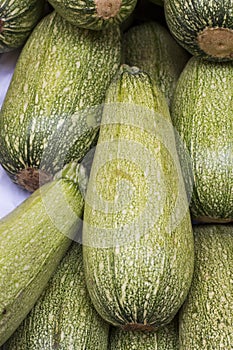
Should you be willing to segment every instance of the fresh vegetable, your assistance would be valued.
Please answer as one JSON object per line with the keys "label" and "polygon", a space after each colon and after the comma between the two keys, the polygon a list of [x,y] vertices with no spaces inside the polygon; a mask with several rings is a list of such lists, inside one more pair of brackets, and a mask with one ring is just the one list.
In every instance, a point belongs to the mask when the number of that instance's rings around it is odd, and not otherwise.
{"label": "fresh vegetable", "polygon": [[100,30],[115,24],[120,24],[124,22],[132,13],[136,5],[137,0],[78,0],[74,1],[70,0],[49,0],[49,3],[53,6],[56,11],[68,21],[73,24],[83,28],[94,30]]}
{"label": "fresh vegetable", "polygon": [[82,159],[96,138],[98,133],[103,101],[107,87],[118,69],[121,57],[121,35],[118,27],[99,32],[90,31],[73,26],[54,11],[42,19],[36,27],[24,47],[18,60],[0,115],[0,162],[15,183],[32,192],[48,180],[69,161]]}
{"label": "fresh vegetable", "polygon": [[45,0],[16,0],[12,1],[6,0],[2,0],[0,3],[0,53],[10,51],[20,47],[24,44],[30,34],[37,23],[42,17],[44,13],[45,5]]}
{"label": "fresh vegetable", "polygon": [[37,190],[21,204],[17,207],[9,214],[0,220],[0,249],[1,253],[0,260],[0,345],[2,345],[13,333],[29,312],[44,289],[49,279],[61,260],[75,236],[80,223],[83,212],[84,201],[83,194],[86,184],[86,177],[84,168],[76,163],[71,163],[64,167],[60,174],[51,182],[43,186]]}
{"label": "fresh vegetable", "polygon": [[44,349],[48,350],[59,349],[82,350],[86,349],[91,350],[107,350],[109,329],[109,325],[103,321],[94,308],[90,300],[86,287],[84,276],[82,257],[82,246],[74,241],[49,281],[44,291],[31,311],[12,336],[5,344],[2,350],[40,350]]}
{"label": "fresh vegetable", "polygon": [[179,322],[180,334],[180,350],[215,349],[223,349],[228,350],[232,349],[233,339],[232,324],[233,326],[233,283],[232,279],[233,269],[233,225],[198,225],[194,226],[195,244],[195,265],[193,279],[189,293],[180,311],[180,318]]}
{"label": "fresh vegetable", "polygon": [[191,159],[191,166],[187,166],[181,155],[180,157],[187,186],[187,191],[192,191],[192,199],[190,207],[194,219],[206,222],[225,222],[232,221],[233,217],[233,150],[232,146],[233,138],[233,106],[231,103],[233,84],[232,78],[233,70],[233,63],[229,62],[222,63],[210,62],[204,60],[196,57],[192,57],[184,69],[178,81],[171,108],[171,114],[174,126],[178,132],[180,138],[187,148]]}
{"label": "fresh vegetable", "polygon": [[168,108],[165,98],[146,73],[141,72],[138,68],[123,65],[119,73],[112,82],[108,90],[103,113],[99,137],[90,174],[85,202],[83,232],[83,244],[84,266],[87,286],[93,303],[97,310],[104,319],[113,325],[132,330],[142,330],[155,329],[169,323],[176,313],[186,297],[192,279],[193,263],[193,236],[187,199],[175,145],[175,141]]}

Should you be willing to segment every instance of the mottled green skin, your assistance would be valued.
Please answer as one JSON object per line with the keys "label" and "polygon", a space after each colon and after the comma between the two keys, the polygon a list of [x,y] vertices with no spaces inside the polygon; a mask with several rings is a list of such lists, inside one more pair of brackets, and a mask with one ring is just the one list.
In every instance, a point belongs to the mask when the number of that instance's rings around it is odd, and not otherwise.
{"label": "mottled green skin", "polygon": [[101,124],[100,133],[92,167],[85,202],[83,233],[83,245],[84,263],[87,286],[93,303],[102,317],[112,324],[129,327],[159,327],[166,324],[172,319],[184,300],[191,282],[193,267],[193,239],[187,200],[175,146],[173,129],[169,129],[170,118],[165,98],[153,84],[148,75],[135,68],[123,66],[119,74],[112,83],[108,91]]}
{"label": "mottled green skin", "polygon": [[77,184],[79,174],[77,166],[72,165],[70,169],[61,175],[61,178],[45,185],[36,191],[13,211],[0,221],[0,310],[0,346],[9,338],[26,316],[33,306],[65,253],[78,229],[83,211],[84,200]]}
{"label": "mottled green skin", "polygon": [[[137,0],[122,0],[121,5],[119,11],[113,16],[106,18],[101,17],[98,15],[95,0],[49,0],[49,2],[54,8],[58,13],[71,23],[80,27],[93,30],[101,30],[110,26],[123,23],[131,14],[136,6]],[[112,0],[108,2],[111,4]],[[107,4],[108,0],[105,1]]]}
{"label": "mottled green skin", "polygon": [[150,75],[164,94],[169,105],[173,95],[176,84],[180,74],[189,58],[188,54],[173,38],[165,27],[159,23],[154,21],[150,21],[131,27],[123,36],[123,59],[126,64],[138,66],[141,69]]}
{"label": "mottled green skin", "polygon": [[15,176],[20,170],[28,167],[39,168],[50,174],[57,172],[63,165],[73,159],[80,160],[89,149],[98,132],[101,113],[100,105],[103,101],[108,86],[120,63],[120,30],[116,26],[108,31],[94,32],[79,28],[70,24],[57,14],[53,12],[43,18],[36,27],[28,40],[21,53],[0,114],[0,162],[13,179],[13,181],[17,181]]}
{"label": "mottled green skin", "polygon": [[109,329],[109,325],[98,315],[92,304],[86,287],[83,268],[82,255],[82,249],[80,244],[74,242],[59,265],[49,282],[45,290],[38,300],[34,307],[9,340],[4,346],[2,350],[40,350],[44,349],[49,350],[57,349],[62,350],[107,350]]}
{"label": "mottled green skin", "polygon": [[132,331],[124,331],[117,327],[111,327],[110,332],[109,345],[108,350],[171,350],[179,350],[179,346],[178,325],[177,319],[173,320],[167,325],[154,332]]}
{"label": "mottled green skin", "polygon": [[0,18],[2,30],[0,30],[0,53],[10,51],[20,47],[23,45],[37,23],[42,17],[44,12],[45,0],[3,0],[0,4]]}
{"label": "mottled green skin", "polygon": [[233,225],[201,225],[199,226],[194,226],[195,242],[195,265],[193,279],[189,293],[185,302],[180,311],[179,325],[180,343],[180,350],[195,350],[199,349],[212,350],[220,349],[231,350],[233,343],[233,282],[232,278],[233,272]]}
{"label": "mottled green skin", "polygon": [[233,69],[233,64],[230,62],[220,63],[208,62],[193,56],[183,71],[179,79],[171,108],[171,113],[173,124],[187,148],[189,152],[192,163],[189,172],[182,158],[182,154],[180,154],[182,164],[183,164],[184,175],[187,185],[187,189],[192,183],[191,178],[193,178],[193,187],[192,200],[190,206],[193,217],[198,219],[207,220],[216,220],[221,221],[233,219],[233,150],[232,146],[233,138],[233,106],[231,102],[233,95],[233,83],[232,79]]}
{"label": "mottled green skin", "polygon": [[203,31],[206,28],[215,28],[219,27],[233,29],[233,0],[201,0],[203,1],[197,0],[196,1],[190,0],[164,0],[164,6],[166,22],[171,33],[178,42],[193,55],[201,57],[209,60],[222,61],[232,59],[232,57],[222,58],[224,57],[219,58],[208,54],[199,47],[197,38],[199,33]]}

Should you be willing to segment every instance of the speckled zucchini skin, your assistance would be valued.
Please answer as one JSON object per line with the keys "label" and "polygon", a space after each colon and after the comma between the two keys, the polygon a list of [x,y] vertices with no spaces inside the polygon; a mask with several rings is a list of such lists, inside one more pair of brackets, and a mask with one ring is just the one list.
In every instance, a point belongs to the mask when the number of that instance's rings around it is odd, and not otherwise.
{"label": "speckled zucchini skin", "polygon": [[193,183],[193,189],[191,205],[190,206],[193,217],[198,220],[209,221],[232,221],[233,217],[233,150],[232,146],[233,138],[233,118],[232,120],[233,107],[231,103],[233,84],[232,80],[233,66],[231,62],[220,63],[208,62],[199,58],[193,57],[186,66],[179,79],[171,108],[171,114],[173,123],[189,152],[192,162],[189,173],[186,170],[185,161],[181,161],[184,166],[184,176],[188,187],[188,183],[192,177]]}
{"label": "speckled zucchini skin", "polygon": [[[98,132],[101,113],[101,106],[108,86],[120,63],[121,49],[121,36],[119,28],[115,26],[107,31],[97,32],[85,30],[68,23],[54,11],[45,17],[36,27],[28,40],[21,53],[15,69],[14,74],[3,104],[0,116],[0,161],[2,165],[14,181],[23,187],[27,186],[17,177],[23,169],[41,169],[48,177],[58,171],[66,163],[73,159],[80,160],[89,149]],[[27,190],[31,190],[29,185]]]}
{"label": "speckled zucchini skin", "polygon": [[121,330],[119,327],[111,327],[110,332],[109,345],[108,350],[155,350],[179,350],[179,346],[178,325],[177,318],[174,319],[167,325],[154,332],[126,331]]}
{"label": "speckled zucchini skin", "polygon": [[231,350],[233,342],[233,334],[232,330],[233,320],[233,284],[232,280],[233,270],[233,225],[201,225],[199,226],[194,226],[195,244],[195,266],[192,284],[188,295],[180,311],[179,323],[180,345],[180,350],[191,350],[204,349],[213,350],[220,349]]}
{"label": "speckled zucchini skin", "polygon": [[[177,41],[193,55],[210,60],[220,61],[231,60],[233,59],[233,47],[232,43],[233,37],[233,0],[204,0],[200,1],[182,0],[164,0],[164,6],[166,22],[172,34]],[[203,41],[204,37],[200,37],[201,33],[209,32],[210,36],[206,43]],[[210,48],[214,45],[216,45],[214,52]],[[223,41],[228,37],[226,42]],[[201,45],[205,44],[206,48]],[[212,39],[211,36],[211,30],[212,32]],[[220,34],[221,37],[217,36]]]}
{"label": "speckled zucchini skin", "polygon": [[101,30],[115,24],[120,24],[124,22],[131,14],[136,6],[137,0],[75,0],[49,0],[49,3],[53,6],[56,11],[68,21],[73,24],[83,28],[94,30]]}
{"label": "speckled zucchini skin", "polygon": [[109,330],[109,326],[97,313],[92,304],[86,287],[83,268],[82,255],[82,249],[79,243],[73,242],[70,248],[59,265],[51,279],[50,279],[46,288],[29,314],[21,324],[13,335],[4,346],[2,350],[40,350],[44,349],[49,350],[57,349],[62,350],[107,350]]}
{"label": "speckled zucchini skin", "polygon": [[165,96],[169,105],[179,76],[189,58],[189,54],[179,45],[164,26],[157,22],[153,21],[149,21],[132,27],[123,35],[123,59],[126,64],[138,66],[141,69],[149,74],[154,80]]}
{"label": "speckled zucchini skin", "polygon": [[164,97],[152,82],[148,75],[137,68],[123,65],[119,73],[112,83],[107,94],[100,130],[100,134],[92,165],[85,203],[83,233],[83,250],[86,281],[92,301],[100,315],[113,325],[128,329],[155,329],[168,323],[172,319],[184,300],[191,282],[193,266],[193,239],[187,200],[175,146],[174,136],[167,105]]}
{"label": "speckled zucchini skin", "polygon": [[0,4],[0,53],[10,51],[20,47],[24,44],[34,27],[37,23],[42,17],[44,12],[45,2],[44,0],[3,0]]}
{"label": "speckled zucchini skin", "polygon": [[9,338],[26,316],[33,306],[71,243],[76,233],[80,223],[83,211],[84,200],[78,184],[78,179],[80,179],[80,185],[85,183],[85,178],[84,174],[80,173],[76,164],[69,164],[64,169],[59,178],[43,186],[36,191],[14,210],[0,221],[0,287],[0,346]]}

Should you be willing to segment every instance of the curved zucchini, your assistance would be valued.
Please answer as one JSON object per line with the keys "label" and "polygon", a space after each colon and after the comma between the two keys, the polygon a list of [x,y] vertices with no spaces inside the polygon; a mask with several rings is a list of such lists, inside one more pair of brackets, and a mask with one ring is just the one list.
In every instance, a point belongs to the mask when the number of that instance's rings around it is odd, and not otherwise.
{"label": "curved zucchini", "polygon": [[44,12],[45,6],[45,0],[16,0],[12,1],[8,0],[3,0],[0,4],[0,53],[10,51],[20,47],[24,44],[39,20],[42,18]]}
{"label": "curved zucchini", "polygon": [[14,182],[32,192],[40,185],[47,181],[69,161],[82,159],[91,146],[98,133],[102,109],[101,105],[107,88],[120,63],[121,49],[120,31],[118,27],[99,32],[82,29],[69,23],[54,11],[41,20],[34,30],[24,47],[19,58],[0,113],[0,162]]}
{"label": "curved zucchini", "polygon": [[83,187],[86,181],[83,167],[72,163],[65,167],[57,179],[43,186],[36,191],[14,210],[0,221],[0,325],[0,346],[9,338],[26,316],[33,306],[74,238],[78,228],[83,211],[84,201],[81,191],[78,186],[79,182]]}
{"label": "curved zucchini", "polygon": [[189,293],[180,311],[179,323],[180,345],[180,350],[214,349],[220,349],[231,350],[233,342],[233,283],[232,279],[233,271],[233,225],[194,225],[195,249],[195,265],[193,279]]}
{"label": "curved zucchini", "polygon": [[40,350],[44,349],[48,350],[59,349],[82,350],[86,349],[91,350],[107,350],[109,330],[109,326],[97,313],[92,304],[86,287],[83,268],[82,255],[82,248],[79,243],[73,242],[68,251],[62,260],[52,277],[49,281],[44,291],[31,311],[12,336],[4,345],[2,350]]}
{"label": "curved zucchini", "polygon": [[113,325],[128,329],[155,329],[170,322],[186,297],[191,282],[193,267],[193,237],[187,199],[175,145],[175,139],[165,98],[146,73],[141,72],[138,68],[124,65],[108,90],[102,118],[99,137],[92,165],[85,201],[83,233],[83,243],[84,265],[87,285],[93,304],[104,319]]}
{"label": "curved zucchini", "polygon": [[206,222],[227,222],[233,220],[233,133],[233,106],[231,103],[233,84],[232,80],[233,68],[233,62],[210,62],[196,57],[192,57],[182,72],[177,84],[171,108],[171,113],[173,124],[183,142],[186,146],[189,152],[191,160],[191,169],[190,173],[186,172],[185,160],[180,162],[184,165],[184,177],[187,182],[192,178],[193,184],[192,200],[190,204],[191,213],[195,220]]}
{"label": "curved zucchini", "polygon": [[59,14],[71,23],[80,27],[93,30],[101,30],[110,26],[118,24],[122,24],[132,13],[136,5],[137,0],[76,0],[75,2],[71,0],[49,0],[49,2]]}
{"label": "curved zucchini", "polygon": [[146,21],[145,23],[141,23],[130,28],[123,36],[123,52],[124,62],[129,65],[138,67],[142,70],[149,74],[164,94],[169,105],[173,95],[178,78],[189,58],[189,53],[180,46],[170,34],[166,27],[155,21]]}
{"label": "curved zucchini", "polygon": [[143,350],[156,350],[154,349],[163,350],[179,350],[178,322],[177,317],[167,325],[154,332],[132,331],[124,331],[118,327],[111,327],[110,330],[109,345],[108,350]]}

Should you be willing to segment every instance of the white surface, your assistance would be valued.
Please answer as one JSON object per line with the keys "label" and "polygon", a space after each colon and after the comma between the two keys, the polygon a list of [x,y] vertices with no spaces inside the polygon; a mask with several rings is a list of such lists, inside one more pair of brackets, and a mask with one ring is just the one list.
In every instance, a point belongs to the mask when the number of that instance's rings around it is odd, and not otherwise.
{"label": "white surface", "polygon": [[[11,211],[18,205],[26,198],[27,198],[29,194],[21,189],[15,184],[14,184],[0,165],[0,218],[4,217],[7,214]],[[10,82],[19,53],[17,49],[16,51],[2,54],[0,56],[0,109],[2,104]]]}

